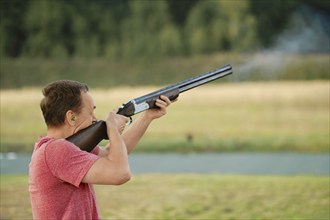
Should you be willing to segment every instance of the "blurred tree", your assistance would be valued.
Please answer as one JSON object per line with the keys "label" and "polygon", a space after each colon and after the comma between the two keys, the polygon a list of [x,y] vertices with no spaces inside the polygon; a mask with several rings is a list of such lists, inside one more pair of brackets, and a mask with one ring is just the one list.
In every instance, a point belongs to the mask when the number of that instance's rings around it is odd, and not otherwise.
{"label": "blurred tree", "polygon": [[[210,42],[210,33],[211,35],[210,24],[216,19],[218,12],[217,7],[218,1],[201,1],[196,4],[192,9],[188,16],[187,20],[186,29],[186,37],[190,53],[194,54],[197,53],[208,53],[215,49],[220,46],[214,44]],[[222,39],[218,40],[222,42]]]}
{"label": "blurred tree", "polygon": [[52,58],[59,57],[98,57],[105,56],[111,58],[130,58],[138,56],[166,56],[211,53],[230,50],[243,51],[249,50],[259,47],[266,47],[271,45],[279,34],[287,27],[290,16],[301,3],[324,11],[329,15],[330,5],[329,1],[321,0],[238,0],[233,1],[225,0],[159,0],[155,1],[135,0],[113,0],[109,1],[101,0],[81,0],[77,1],[53,0],[1,0],[0,42],[1,54],[8,57],[35,56]]}
{"label": "blurred tree", "polygon": [[26,42],[24,46],[24,53],[30,56],[55,57],[65,57],[73,53],[72,36],[70,25],[70,18],[68,8],[63,2],[59,1],[44,0],[42,1],[30,1],[24,18],[24,25],[28,34]]}
{"label": "blurred tree", "polygon": [[260,0],[251,0],[250,9],[251,13],[256,17],[257,23],[256,21],[257,29],[257,36],[261,46],[265,47],[269,46],[274,40],[277,35],[288,25],[288,21],[290,17],[292,12],[293,12],[297,5],[297,0],[266,0],[268,1]]}
{"label": "blurred tree", "polygon": [[[171,25],[169,13],[167,5],[165,1],[129,1],[129,14],[124,20],[121,31],[121,45],[122,53],[124,57],[140,56],[151,56],[160,55],[159,52],[160,44],[171,45],[174,41],[174,45],[177,37],[169,37],[166,32],[162,33],[162,40],[168,40],[168,42],[161,42],[160,39],[161,32],[166,29],[167,25]],[[173,26],[170,28],[168,28],[167,32],[170,31],[174,34],[176,34],[175,28]],[[163,51],[167,52],[164,48]]]}
{"label": "blurred tree", "polygon": [[173,55],[178,55],[183,54],[183,52],[182,37],[180,32],[176,26],[169,24],[163,28],[159,34],[159,53],[162,55],[172,56]]}
{"label": "blurred tree", "polygon": [[245,0],[229,1],[224,0],[218,2],[218,11],[221,16],[217,18],[213,24],[213,35],[215,43],[220,37],[218,32],[218,38],[217,35],[217,31],[222,26],[226,27],[226,32],[222,33],[224,40],[225,38],[224,42],[221,46],[226,50],[245,51],[254,48],[256,45],[256,38],[257,34],[256,23],[255,17],[250,13],[249,8],[250,2]]}
{"label": "blurred tree", "polygon": [[97,57],[103,55],[102,40],[102,35],[103,37],[106,31],[101,28],[102,24],[108,19],[107,13],[102,13],[106,10],[101,7],[101,5],[87,0],[83,0],[79,1],[75,1],[72,3],[72,31],[75,53],[74,55],[78,57]]}
{"label": "blurred tree", "polygon": [[1,12],[0,27],[0,50],[2,56],[16,57],[20,55],[27,36],[23,23],[28,0],[24,1],[6,0],[2,0],[0,3],[1,4],[0,8]]}
{"label": "blurred tree", "polygon": [[177,26],[184,27],[187,17],[191,9],[199,0],[167,0],[168,5],[170,12],[172,20]]}
{"label": "blurred tree", "polygon": [[190,50],[192,54],[199,53],[210,53],[218,51],[235,50],[239,50],[243,51],[249,49],[255,45],[256,29],[256,23],[254,17],[249,12],[249,1],[239,0],[241,1],[233,1],[219,0],[215,1],[209,0],[207,1],[202,1],[197,3],[191,11],[188,17],[186,28],[186,33]]}

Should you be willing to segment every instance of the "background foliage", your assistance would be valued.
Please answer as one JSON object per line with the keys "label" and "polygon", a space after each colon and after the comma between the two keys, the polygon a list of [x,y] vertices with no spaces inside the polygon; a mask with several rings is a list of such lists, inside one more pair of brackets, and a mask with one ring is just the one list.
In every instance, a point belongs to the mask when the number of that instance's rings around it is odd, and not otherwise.
{"label": "background foliage", "polygon": [[170,84],[228,63],[232,64],[235,75],[220,81],[289,80],[304,80],[329,79],[330,20],[330,2],[323,0],[310,1],[306,0],[270,0],[266,1],[252,0],[152,0],[122,0],[72,1],[56,0],[1,0],[0,42],[1,66],[1,89],[42,86],[51,81],[65,78],[86,82],[91,86],[108,88],[113,86],[132,85],[137,86]]}
{"label": "background foliage", "polygon": [[96,1],[85,0],[77,1],[25,0],[2,0],[1,5],[1,42],[0,46],[2,56],[14,58],[21,57],[38,57],[55,58],[78,57],[105,57],[113,59],[158,56],[176,56],[202,54],[227,51],[249,51],[267,47],[273,44],[278,34],[290,25],[289,18],[299,7],[309,6],[329,15],[330,3],[324,0],[271,0],[267,1],[251,0],[237,0],[233,1],[223,0],[157,0],[153,1],[141,0],[132,1],[128,0]]}

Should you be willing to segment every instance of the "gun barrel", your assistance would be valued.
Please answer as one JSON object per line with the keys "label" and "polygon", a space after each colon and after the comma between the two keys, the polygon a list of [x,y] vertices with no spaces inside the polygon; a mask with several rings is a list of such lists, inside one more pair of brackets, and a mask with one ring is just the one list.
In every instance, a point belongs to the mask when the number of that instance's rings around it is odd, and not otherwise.
{"label": "gun barrel", "polygon": [[216,69],[200,75],[196,77],[186,80],[180,83],[179,88],[180,93],[181,93],[196,87],[202,85],[220,78],[226,76],[230,74],[232,74],[232,67],[229,65],[227,65]]}
{"label": "gun barrel", "polygon": [[213,70],[202,74],[198,76],[187,79],[183,81],[164,88],[148,94],[142,96],[134,99],[133,101],[136,103],[140,103],[145,101],[152,97],[159,96],[167,92],[175,89],[179,89],[180,94],[181,93],[196,87],[215,80],[222,77],[232,74],[232,68],[229,64],[222,67]]}

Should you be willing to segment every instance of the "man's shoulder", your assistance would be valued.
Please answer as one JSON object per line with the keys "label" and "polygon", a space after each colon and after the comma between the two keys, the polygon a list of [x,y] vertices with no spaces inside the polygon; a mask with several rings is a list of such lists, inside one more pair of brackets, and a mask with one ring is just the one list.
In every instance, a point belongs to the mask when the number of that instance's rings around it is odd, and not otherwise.
{"label": "man's shoulder", "polygon": [[52,152],[52,154],[60,153],[61,154],[69,154],[72,152],[80,151],[80,149],[70,142],[65,139],[52,139],[47,145],[45,149],[48,155],[48,152]]}
{"label": "man's shoulder", "polygon": [[35,145],[35,147],[32,155],[32,159],[35,157],[40,157],[43,155],[49,159],[49,158],[56,157],[60,155],[69,155],[73,153],[78,153],[76,152],[81,150],[80,149],[70,142],[64,139],[44,138],[39,138],[38,142]]}

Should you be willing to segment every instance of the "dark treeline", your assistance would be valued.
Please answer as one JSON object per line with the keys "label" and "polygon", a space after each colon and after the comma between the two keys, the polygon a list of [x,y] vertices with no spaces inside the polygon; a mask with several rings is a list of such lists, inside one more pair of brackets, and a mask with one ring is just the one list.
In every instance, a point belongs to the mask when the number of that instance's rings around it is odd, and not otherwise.
{"label": "dark treeline", "polygon": [[273,42],[276,36],[286,28],[291,14],[301,5],[307,5],[329,13],[330,5],[328,1],[318,0],[181,0],[130,0],[104,0],[100,1],[76,0],[69,1],[39,0],[1,0],[1,42],[0,46],[2,56],[11,58],[24,57],[44,57],[48,58],[77,57],[105,57],[115,59],[138,57],[163,56],[181,56],[229,51],[251,51],[270,46]]}

